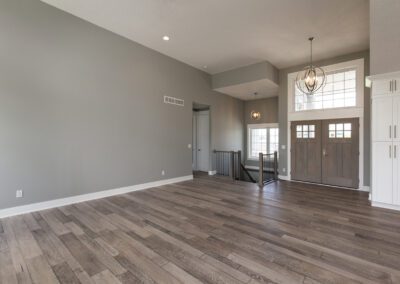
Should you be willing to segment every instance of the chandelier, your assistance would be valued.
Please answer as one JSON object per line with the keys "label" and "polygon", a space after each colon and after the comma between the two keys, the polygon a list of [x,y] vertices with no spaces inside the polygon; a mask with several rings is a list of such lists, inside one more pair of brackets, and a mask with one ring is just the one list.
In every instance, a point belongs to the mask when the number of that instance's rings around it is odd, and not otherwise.
{"label": "chandelier", "polygon": [[312,60],[312,43],[314,39],[313,37],[309,37],[310,45],[310,64],[297,74],[296,81],[296,85],[299,91],[307,95],[312,95],[324,86],[326,81],[326,76],[324,71],[322,68],[314,66]]}

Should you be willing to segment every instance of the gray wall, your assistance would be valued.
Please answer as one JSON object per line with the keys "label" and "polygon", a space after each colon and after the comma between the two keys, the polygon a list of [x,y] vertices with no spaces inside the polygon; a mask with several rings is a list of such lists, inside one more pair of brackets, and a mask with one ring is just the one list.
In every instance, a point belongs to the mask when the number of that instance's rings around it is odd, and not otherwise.
{"label": "gray wall", "polygon": [[[245,152],[244,156],[246,159],[246,165],[257,165],[258,167],[258,162],[253,160],[248,160],[247,143],[247,124],[266,123],[278,123],[278,97],[270,97],[272,98],[261,99],[255,100],[245,101],[244,106],[244,116],[245,148]],[[260,120],[255,120],[251,119],[250,115],[253,110],[260,112],[261,116]]]}
{"label": "gray wall", "polygon": [[[0,209],[20,205],[143,183],[168,178],[191,175],[192,153],[186,146],[192,142],[192,102],[210,105],[211,117],[211,148],[243,150],[243,102],[212,91],[210,76],[203,72],[51,7],[36,0],[2,0],[0,4],[0,164]],[[163,104],[164,94],[185,99],[185,108]],[[24,198],[16,200],[15,193],[18,188],[24,190]],[[161,176],[161,169],[166,169],[166,176]]]}
{"label": "gray wall", "polygon": [[371,75],[379,74],[397,71],[400,71],[400,0],[370,0],[370,44],[371,66]]}
{"label": "gray wall", "polygon": [[[287,88],[288,82],[288,74],[300,70],[305,66],[301,65],[280,70],[280,77],[279,104],[280,146],[285,145],[286,145],[286,149],[284,150],[280,147],[279,160],[279,173],[282,175],[287,175],[289,170],[287,167],[287,157],[288,159],[287,144],[291,142],[287,140],[288,110],[288,92]],[[364,94],[364,185],[369,187],[370,181],[370,89],[365,87]],[[369,51],[365,51],[320,61],[314,63],[319,66],[329,65],[361,58],[364,58],[364,64],[365,76],[369,75]],[[283,168],[286,168],[286,172],[283,172]]]}

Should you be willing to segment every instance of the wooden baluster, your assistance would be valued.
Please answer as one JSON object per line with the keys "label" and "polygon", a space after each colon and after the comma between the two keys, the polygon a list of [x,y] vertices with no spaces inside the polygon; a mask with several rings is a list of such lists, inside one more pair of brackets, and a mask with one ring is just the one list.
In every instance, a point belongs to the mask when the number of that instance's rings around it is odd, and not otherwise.
{"label": "wooden baluster", "polygon": [[263,187],[264,176],[263,165],[264,165],[263,158],[263,153],[259,153],[259,186],[262,187]]}

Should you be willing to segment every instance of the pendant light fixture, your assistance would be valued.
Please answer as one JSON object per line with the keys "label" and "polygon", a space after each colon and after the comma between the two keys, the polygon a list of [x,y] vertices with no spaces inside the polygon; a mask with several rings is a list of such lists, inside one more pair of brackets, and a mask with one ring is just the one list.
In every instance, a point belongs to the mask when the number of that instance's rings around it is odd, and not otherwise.
{"label": "pendant light fixture", "polygon": [[[258,111],[252,110],[250,114],[250,118],[253,120],[260,120],[261,116],[261,113]],[[255,98],[256,98],[258,94],[259,93],[255,92],[253,93],[254,97]]]}
{"label": "pendant light fixture", "polygon": [[326,81],[326,76],[324,70],[321,68],[313,65],[312,50],[312,45],[314,38],[310,37],[309,39],[310,43],[310,64],[297,74],[296,81],[296,85],[299,91],[307,95],[312,95],[324,86]]}

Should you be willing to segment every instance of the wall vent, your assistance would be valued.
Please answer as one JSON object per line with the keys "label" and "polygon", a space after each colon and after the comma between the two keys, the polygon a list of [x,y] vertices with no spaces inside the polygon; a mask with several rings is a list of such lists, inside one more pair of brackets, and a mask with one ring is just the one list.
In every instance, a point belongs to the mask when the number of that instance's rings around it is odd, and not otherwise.
{"label": "wall vent", "polygon": [[169,104],[171,104],[179,106],[184,106],[184,100],[172,97],[166,96],[164,96],[164,103]]}

